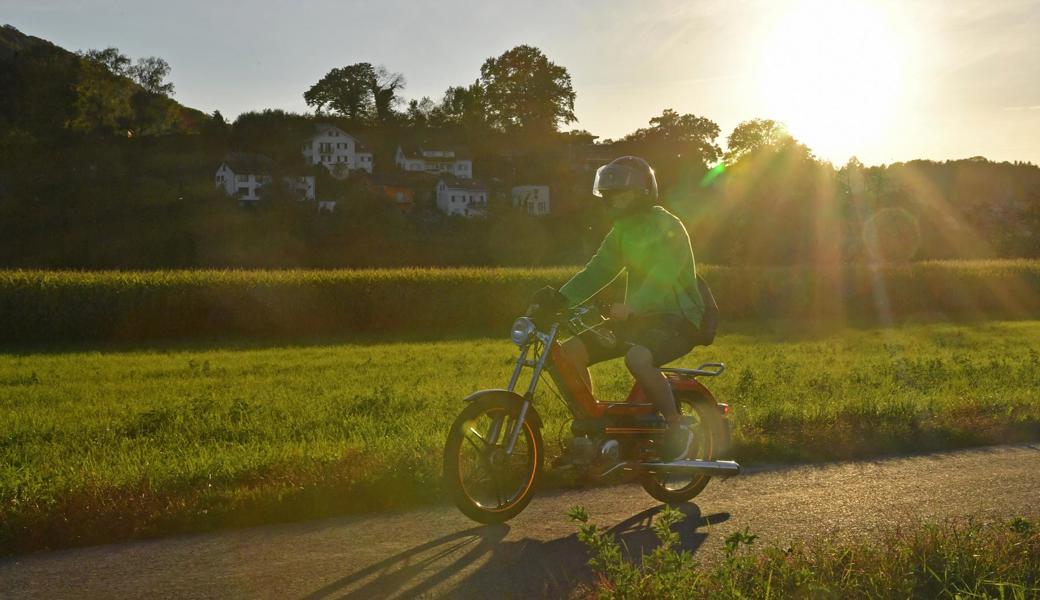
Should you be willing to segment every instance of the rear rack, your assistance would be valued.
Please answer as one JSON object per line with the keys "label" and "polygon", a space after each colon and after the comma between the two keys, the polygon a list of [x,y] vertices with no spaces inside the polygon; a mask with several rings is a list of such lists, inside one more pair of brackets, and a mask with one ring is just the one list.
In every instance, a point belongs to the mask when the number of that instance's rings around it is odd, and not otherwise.
{"label": "rear rack", "polygon": [[694,369],[670,368],[664,368],[658,369],[663,373],[671,373],[689,377],[706,376],[713,377],[721,375],[725,370],[726,366],[722,363],[705,363]]}

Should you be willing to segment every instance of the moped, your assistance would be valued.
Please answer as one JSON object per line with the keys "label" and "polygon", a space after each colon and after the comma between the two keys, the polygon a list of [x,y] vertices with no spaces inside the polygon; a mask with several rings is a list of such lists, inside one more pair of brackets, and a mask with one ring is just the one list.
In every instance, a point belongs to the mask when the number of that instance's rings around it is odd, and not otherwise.
{"label": "moped", "polygon": [[[532,402],[543,372],[547,372],[572,415],[567,468],[580,468],[592,480],[603,479],[619,471],[629,471],[652,497],[667,504],[682,503],[700,494],[711,478],[738,475],[741,466],[731,460],[723,460],[730,448],[729,405],[718,402],[698,378],[720,376],[726,368],[723,363],[706,363],[695,369],[660,368],[671,385],[679,412],[695,436],[686,456],[664,461],[658,453],[667,424],[637,382],[624,401],[600,401],[593,397],[577,370],[564,355],[558,339],[565,331],[575,335],[591,330],[609,344],[615,340],[599,306],[587,305],[556,312],[552,317],[533,319],[530,313],[515,320],[510,337],[520,350],[507,388],[478,391],[465,398],[467,404],[452,424],[447,439],[443,463],[445,487],[456,505],[465,515],[481,523],[502,523],[519,514],[532,499],[543,470],[545,450],[542,434],[543,423]],[[525,392],[519,393],[516,388],[525,369],[533,370]]]}

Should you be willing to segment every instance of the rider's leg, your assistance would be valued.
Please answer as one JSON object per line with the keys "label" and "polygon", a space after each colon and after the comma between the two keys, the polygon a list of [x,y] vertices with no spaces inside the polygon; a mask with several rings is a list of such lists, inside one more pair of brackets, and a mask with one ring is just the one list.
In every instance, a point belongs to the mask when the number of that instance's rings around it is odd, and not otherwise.
{"label": "rider's leg", "polygon": [[583,382],[591,393],[593,392],[591,376],[589,369],[589,358],[588,351],[582,340],[577,337],[573,337],[561,345],[564,354],[577,371]]}
{"label": "rider's leg", "polygon": [[669,382],[655,365],[652,353],[646,347],[635,345],[625,354],[625,364],[629,370],[657,408],[669,423],[675,423],[679,421],[680,415],[676,408],[674,396]]}

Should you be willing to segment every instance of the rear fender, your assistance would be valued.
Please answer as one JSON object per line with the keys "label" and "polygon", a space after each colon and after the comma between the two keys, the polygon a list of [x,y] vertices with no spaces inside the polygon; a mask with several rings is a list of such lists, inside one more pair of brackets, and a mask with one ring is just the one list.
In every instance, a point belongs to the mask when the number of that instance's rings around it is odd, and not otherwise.
{"label": "rear fender", "polygon": [[675,392],[697,395],[705,401],[716,407],[719,412],[722,428],[719,433],[721,437],[720,449],[724,455],[728,452],[731,446],[731,424],[729,418],[729,405],[717,402],[712,393],[698,380],[686,377],[669,377],[669,382]]}
{"label": "rear fender", "polygon": [[[504,389],[489,389],[475,392],[463,399],[466,402],[471,402],[484,397],[498,397],[514,404],[518,412],[524,401],[524,397],[514,392]],[[528,409],[525,416],[525,420],[530,422],[535,426],[541,429],[543,425],[539,415],[532,404]]]}

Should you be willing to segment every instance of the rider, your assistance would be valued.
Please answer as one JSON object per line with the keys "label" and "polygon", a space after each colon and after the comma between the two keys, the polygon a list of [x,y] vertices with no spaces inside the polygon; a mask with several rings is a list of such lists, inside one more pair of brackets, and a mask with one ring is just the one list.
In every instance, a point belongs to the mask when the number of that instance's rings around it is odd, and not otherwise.
{"label": "rider", "polygon": [[563,343],[563,352],[577,368],[590,392],[593,384],[587,366],[624,355],[626,366],[666,420],[667,432],[660,454],[664,460],[672,460],[685,455],[693,441],[693,434],[681,420],[670,385],[658,367],[687,354],[695,344],[704,307],[696,282],[695,262],[688,233],[679,219],[660,206],[655,173],[646,160],[625,155],[598,169],[592,193],[603,200],[614,224],[589,263],[557,291],[547,288],[539,293],[535,301],[543,305],[574,306],[584,303],[623,272],[628,273],[625,302],[612,304],[610,312],[616,341],[612,346],[593,332],[586,332]]}

